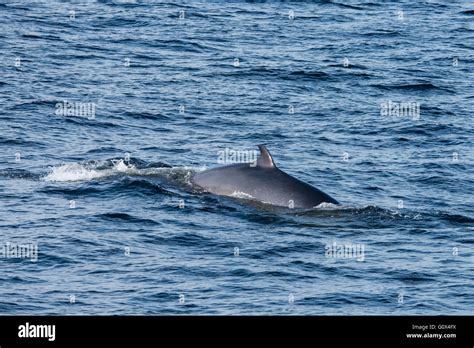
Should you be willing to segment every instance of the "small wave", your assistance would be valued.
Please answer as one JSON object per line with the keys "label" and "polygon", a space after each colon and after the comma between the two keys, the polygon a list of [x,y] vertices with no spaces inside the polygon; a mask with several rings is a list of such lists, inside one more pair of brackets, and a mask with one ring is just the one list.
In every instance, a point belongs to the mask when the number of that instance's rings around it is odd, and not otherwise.
{"label": "small wave", "polygon": [[412,212],[406,211],[394,210],[386,209],[373,205],[361,206],[363,207],[352,206],[336,205],[328,203],[321,203],[319,206],[302,212],[298,212],[298,215],[305,216],[314,216],[321,217],[328,216],[347,217],[357,215],[370,218],[377,217],[385,219],[388,218],[394,219],[401,218],[412,218],[417,215]]}
{"label": "small wave", "polygon": [[425,123],[420,125],[416,124],[411,124],[407,126],[401,127],[392,131],[397,134],[406,135],[410,134],[419,135],[433,136],[434,135],[439,134],[439,132],[444,132],[448,131],[455,132],[462,135],[463,128],[453,125],[445,123]]}
{"label": "small wave", "polygon": [[99,218],[103,219],[115,221],[123,221],[132,223],[136,223],[150,225],[160,225],[161,223],[151,219],[147,219],[138,217],[125,213],[103,213],[95,216]]}
{"label": "small wave", "polygon": [[198,43],[193,41],[177,40],[156,40],[152,42],[143,42],[150,47],[160,49],[172,49],[180,52],[201,53],[206,51],[213,50],[209,47]]}
{"label": "small wave", "polygon": [[123,116],[138,119],[157,120],[168,120],[168,117],[164,115],[159,113],[145,112],[133,112],[127,111],[125,112],[124,112]]}
{"label": "small wave", "polygon": [[437,86],[431,83],[406,83],[408,84],[386,85],[380,84],[370,85],[373,87],[384,90],[394,90],[415,91],[446,91],[451,92],[451,90]]}
{"label": "small wave", "polygon": [[331,76],[329,74],[321,71],[305,71],[301,70],[299,71],[295,71],[290,73],[289,76],[283,76],[284,79],[292,79],[296,77],[299,79],[306,79],[310,80],[319,79],[327,79]]}
{"label": "small wave", "polygon": [[336,2],[331,1],[332,4],[342,8],[357,10],[365,10],[365,8],[360,6],[358,6],[347,4]]}
{"label": "small wave", "polygon": [[406,220],[427,221],[441,219],[439,218],[454,224],[472,224],[474,221],[471,217],[459,214],[453,214],[443,211],[418,210],[402,208],[404,209],[387,209],[373,205],[369,205],[367,206],[358,207],[352,206],[334,206],[329,209],[317,209],[315,208],[298,213],[297,215],[304,217],[318,217],[318,218],[330,216],[340,218],[349,218],[352,220],[354,216],[358,216],[361,220],[380,221],[384,221],[397,220],[401,221]]}
{"label": "small wave", "polygon": [[154,194],[171,195],[175,196],[176,194],[155,183],[151,182],[147,180],[139,179],[138,180],[133,178],[125,177],[125,178],[112,186],[112,190],[123,192],[130,191],[135,193],[139,192],[145,194]]}
{"label": "small wave", "polygon": [[430,274],[426,272],[411,272],[403,270],[401,270],[396,272],[392,272],[392,276],[396,279],[404,283],[414,283],[427,282],[431,282],[436,280],[436,277],[432,274]]}
{"label": "small wave", "polygon": [[146,18],[146,17],[141,16],[137,16],[138,19],[134,18],[115,17],[101,21],[100,25],[103,27],[138,27],[142,26],[147,25]]}
{"label": "small wave", "polygon": [[63,187],[55,185],[48,185],[36,191],[49,194],[57,194],[62,196],[67,195],[75,197],[83,196],[104,195],[111,191],[115,195],[120,194],[137,195],[142,197],[146,197],[152,194],[166,195],[170,196],[171,195],[176,196],[178,195],[166,189],[160,185],[143,179],[138,179],[126,176],[118,180],[113,180],[105,185],[75,185],[71,187]]}
{"label": "small wave", "polygon": [[17,103],[10,107],[9,106],[9,110],[37,110],[37,108],[43,106],[47,106],[53,108],[54,108],[57,102],[56,100],[34,100],[30,101],[25,101]]}
{"label": "small wave", "polygon": [[[235,76],[241,78],[245,77],[249,77],[253,78],[257,76],[271,78],[294,81],[304,81],[325,80],[330,79],[331,75],[322,71],[308,71],[302,70],[290,71],[286,69],[281,69],[262,67],[260,66],[247,69],[241,69],[225,72],[220,75],[225,76]],[[205,76],[211,76],[209,75],[202,75]]]}
{"label": "small wave", "polygon": [[8,169],[0,170],[0,177],[4,177],[12,179],[25,179],[36,180],[40,179],[41,175],[29,172],[29,171],[22,169],[6,168]]}
{"label": "small wave", "polygon": [[376,30],[374,31],[368,32],[366,33],[362,33],[361,36],[374,37],[394,37],[399,36],[402,34],[398,31],[394,30]]}
{"label": "small wave", "polygon": [[451,214],[444,212],[438,212],[434,215],[438,215],[441,218],[447,221],[457,223],[462,223],[473,224],[474,222],[474,218],[470,218],[470,217],[458,214]]}
{"label": "small wave", "polygon": [[21,36],[26,39],[32,39],[45,40],[56,41],[60,40],[60,37],[52,35],[46,35],[35,32],[30,32],[26,33],[21,35]]}
{"label": "small wave", "polygon": [[16,138],[14,139],[6,139],[2,137],[0,137],[0,144],[5,145],[20,145],[26,147],[28,146],[33,147],[40,148],[44,148],[45,146],[43,143],[35,141],[31,141],[23,139]]}

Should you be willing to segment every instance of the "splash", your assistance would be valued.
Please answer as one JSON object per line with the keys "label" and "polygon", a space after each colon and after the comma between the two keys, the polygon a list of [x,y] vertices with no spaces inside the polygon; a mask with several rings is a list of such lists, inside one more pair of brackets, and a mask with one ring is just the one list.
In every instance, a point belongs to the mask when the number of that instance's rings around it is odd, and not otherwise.
{"label": "splash", "polygon": [[115,175],[121,173],[132,174],[136,172],[135,166],[125,163],[123,159],[119,160],[110,160],[113,166],[108,165],[107,161],[97,161],[81,163],[77,163],[65,164],[58,167],[53,167],[50,173],[43,178],[46,181],[64,182],[79,181],[88,181]]}
{"label": "splash", "polygon": [[191,185],[190,178],[195,172],[203,170],[203,167],[190,167],[186,166],[180,167],[172,167],[166,164],[162,163],[149,164],[143,161],[136,159],[125,160],[120,159],[97,160],[87,161],[76,163],[70,163],[51,168],[50,172],[42,178],[44,181],[59,182],[69,182],[88,181],[100,179],[113,176],[153,176],[161,178],[174,182]]}

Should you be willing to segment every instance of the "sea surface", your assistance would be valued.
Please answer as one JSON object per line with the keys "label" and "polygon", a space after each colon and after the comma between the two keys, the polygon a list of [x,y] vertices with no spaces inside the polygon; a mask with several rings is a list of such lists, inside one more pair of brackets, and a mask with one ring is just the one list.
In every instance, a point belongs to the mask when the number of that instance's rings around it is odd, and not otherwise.
{"label": "sea surface", "polygon": [[[474,314],[474,150],[474,4],[460,1],[392,1],[236,2],[213,1],[205,2],[0,0],[0,314],[67,315],[355,315]],[[220,165],[221,151],[255,151],[257,144],[266,144],[279,168],[333,196],[342,206],[321,206],[305,211],[254,204],[246,200],[197,192],[190,179],[194,173]]]}

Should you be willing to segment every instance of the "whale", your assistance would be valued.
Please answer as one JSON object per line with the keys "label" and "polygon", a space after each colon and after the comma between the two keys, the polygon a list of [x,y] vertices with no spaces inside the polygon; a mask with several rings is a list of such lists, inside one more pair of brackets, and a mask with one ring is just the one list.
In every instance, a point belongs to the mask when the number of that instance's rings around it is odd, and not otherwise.
{"label": "whale", "polygon": [[317,207],[323,203],[338,205],[340,203],[327,194],[317,188],[290,175],[281,170],[276,166],[272,156],[265,145],[257,145],[259,149],[260,154],[256,162],[231,164],[202,171],[191,176],[191,182],[198,190],[218,195],[246,199],[256,201],[274,206],[292,208],[310,209]]}

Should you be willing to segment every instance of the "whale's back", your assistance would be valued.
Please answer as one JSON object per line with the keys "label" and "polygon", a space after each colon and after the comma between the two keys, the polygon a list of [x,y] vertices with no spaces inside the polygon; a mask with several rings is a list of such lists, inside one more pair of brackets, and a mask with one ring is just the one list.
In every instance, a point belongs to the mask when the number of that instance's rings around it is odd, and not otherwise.
{"label": "whale's back", "polygon": [[215,194],[245,198],[257,200],[261,202],[278,206],[300,208],[311,208],[317,206],[323,202],[328,203],[339,204],[336,200],[318,189],[293,177],[282,171],[273,165],[269,166],[257,164],[255,167],[248,163],[224,166],[208,170],[195,174],[192,178],[192,182],[204,190]]}

